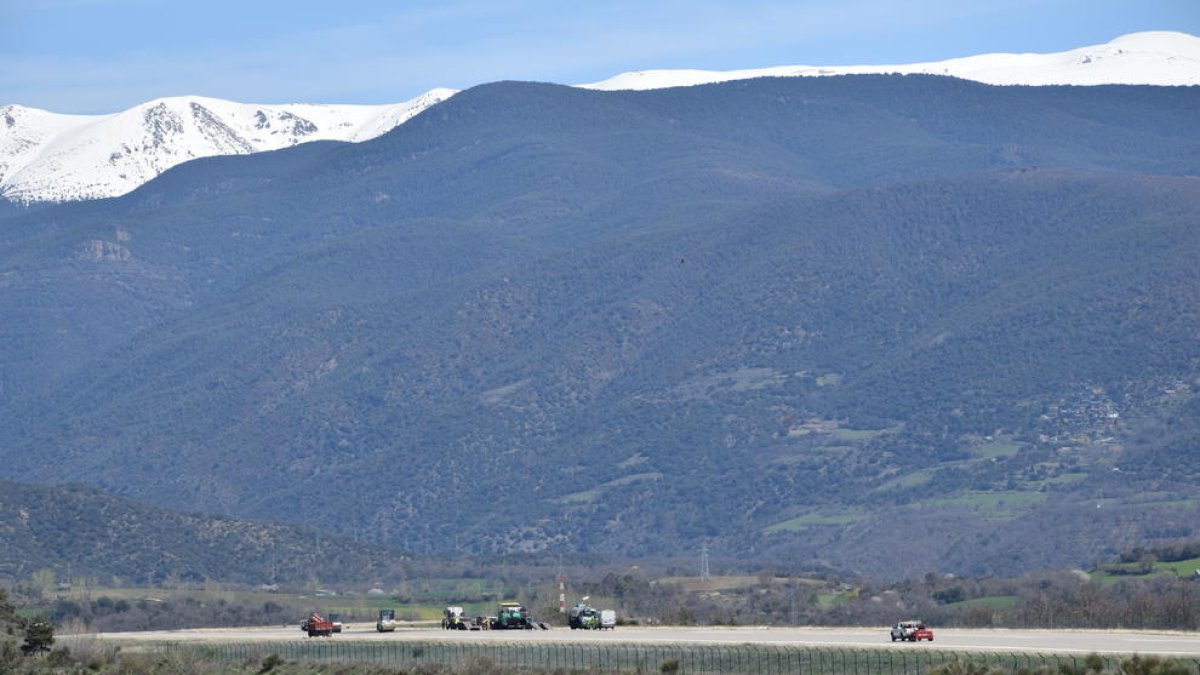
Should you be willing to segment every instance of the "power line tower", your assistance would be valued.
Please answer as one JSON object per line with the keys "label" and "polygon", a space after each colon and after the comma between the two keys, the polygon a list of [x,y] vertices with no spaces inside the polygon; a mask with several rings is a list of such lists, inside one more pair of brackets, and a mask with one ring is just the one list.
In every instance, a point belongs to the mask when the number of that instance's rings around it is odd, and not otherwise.
{"label": "power line tower", "polygon": [[707,543],[701,547],[701,564],[700,577],[701,581],[706,581],[710,579],[709,555]]}

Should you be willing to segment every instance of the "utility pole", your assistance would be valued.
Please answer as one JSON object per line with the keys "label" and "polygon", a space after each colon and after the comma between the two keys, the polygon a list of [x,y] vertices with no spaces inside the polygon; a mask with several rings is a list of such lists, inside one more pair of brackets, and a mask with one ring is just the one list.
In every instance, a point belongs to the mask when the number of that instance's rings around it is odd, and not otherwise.
{"label": "utility pole", "polygon": [[558,561],[558,572],[557,577],[559,594],[558,599],[559,609],[560,613],[566,614],[565,601],[565,575],[564,573],[561,554],[559,554]]}
{"label": "utility pole", "polygon": [[701,550],[701,564],[700,577],[701,581],[706,581],[710,579],[709,554],[707,544],[703,544]]}

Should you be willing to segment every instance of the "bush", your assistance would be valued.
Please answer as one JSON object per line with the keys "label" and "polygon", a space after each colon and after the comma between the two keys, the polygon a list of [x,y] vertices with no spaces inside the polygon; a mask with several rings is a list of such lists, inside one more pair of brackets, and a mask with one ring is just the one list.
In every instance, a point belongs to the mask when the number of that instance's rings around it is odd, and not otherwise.
{"label": "bush", "polygon": [[1006,671],[985,664],[971,661],[956,661],[937,666],[929,671],[930,675],[1004,675]]}
{"label": "bush", "polygon": [[272,670],[276,667],[284,663],[284,659],[274,652],[263,659],[261,668],[258,672],[261,674],[266,673]]}
{"label": "bush", "polygon": [[1167,660],[1152,656],[1143,657],[1135,656],[1120,663],[1120,672],[1124,675],[1191,675],[1191,671],[1188,667],[1177,661]]}

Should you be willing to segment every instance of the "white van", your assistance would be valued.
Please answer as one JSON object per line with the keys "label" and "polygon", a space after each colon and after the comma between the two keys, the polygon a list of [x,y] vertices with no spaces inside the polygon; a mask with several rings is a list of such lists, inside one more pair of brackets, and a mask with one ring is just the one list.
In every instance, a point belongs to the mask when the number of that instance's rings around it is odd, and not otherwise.
{"label": "white van", "polygon": [[616,624],[616,615],[614,610],[600,610],[600,629],[614,629]]}

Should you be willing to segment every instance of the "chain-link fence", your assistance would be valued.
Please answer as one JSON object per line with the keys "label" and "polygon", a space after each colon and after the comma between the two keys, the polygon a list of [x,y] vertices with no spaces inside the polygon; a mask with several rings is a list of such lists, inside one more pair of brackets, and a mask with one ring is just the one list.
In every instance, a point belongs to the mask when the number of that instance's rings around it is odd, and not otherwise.
{"label": "chain-link fence", "polygon": [[[1062,665],[1079,674],[1088,669],[1083,655],[1004,652],[959,652],[939,650],[820,648],[765,645],[732,645],[547,642],[515,643],[482,642],[322,640],[207,644],[171,643],[160,645],[160,649],[223,660],[260,661],[273,653],[288,661],[339,663],[366,663],[408,670],[425,664],[461,668],[489,664],[517,670],[551,670],[588,672],[722,674],[729,673],[827,675],[925,675],[931,668],[954,661],[1018,672],[1062,672]],[[1118,671],[1119,662],[1130,655],[1100,655],[1106,670]],[[1200,675],[1200,659],[1177,660],[1191,672]]]}

